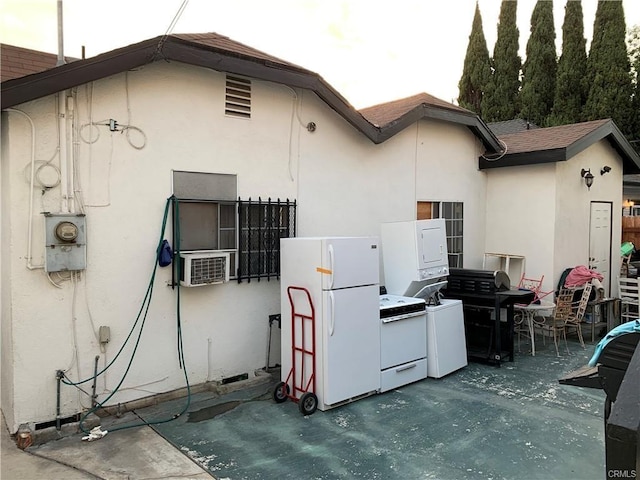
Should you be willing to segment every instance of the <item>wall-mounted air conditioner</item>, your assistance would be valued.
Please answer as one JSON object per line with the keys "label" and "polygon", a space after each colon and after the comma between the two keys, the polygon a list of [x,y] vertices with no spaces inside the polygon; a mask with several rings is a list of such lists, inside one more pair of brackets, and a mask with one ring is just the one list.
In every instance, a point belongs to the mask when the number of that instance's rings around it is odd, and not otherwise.
{"label": "wall-mounted air conditioner", "polygon": [[230,260],[230,256],[229,252],[210,251],[211,252],[184,253],[180,253],[181,260],[180,273],[180,285],[187,287],[192,287],[224,283],[229,281]]}

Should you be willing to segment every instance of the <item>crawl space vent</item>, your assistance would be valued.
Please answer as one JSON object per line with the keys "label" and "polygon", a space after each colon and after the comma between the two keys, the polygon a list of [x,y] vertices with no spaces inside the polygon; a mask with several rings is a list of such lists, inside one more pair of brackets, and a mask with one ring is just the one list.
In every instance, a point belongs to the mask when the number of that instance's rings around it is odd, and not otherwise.
{"label": "crawl space vent", "polygon": [[225,114],[231,116],[243,118],[251,118],[251,82],[248,80],[227,75],[226,80],[225,109]]}

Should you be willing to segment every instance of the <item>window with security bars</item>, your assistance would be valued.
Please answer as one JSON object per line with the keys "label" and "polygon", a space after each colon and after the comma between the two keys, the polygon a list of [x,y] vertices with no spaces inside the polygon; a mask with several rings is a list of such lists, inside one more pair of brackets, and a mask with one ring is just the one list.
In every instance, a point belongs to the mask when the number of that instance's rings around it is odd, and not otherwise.
{"label": "window with security bars", "polygon": [[423,202],[418,202],[417,209],[417,220],[428,219],[445,218],[448,256],[449,266],[453,268],[463,268],[463,202]]}
{"label": "window with security bars", "polygon": [[237,278],[239,282],[244,279],[279,278],[280,272],[280,239],[295,237],[296,211],[296,202],[287,200],[283,201],[269,199],[265,201],[260,199],[256,200],[238,200],[238,223],[239,227],[238,270]]}

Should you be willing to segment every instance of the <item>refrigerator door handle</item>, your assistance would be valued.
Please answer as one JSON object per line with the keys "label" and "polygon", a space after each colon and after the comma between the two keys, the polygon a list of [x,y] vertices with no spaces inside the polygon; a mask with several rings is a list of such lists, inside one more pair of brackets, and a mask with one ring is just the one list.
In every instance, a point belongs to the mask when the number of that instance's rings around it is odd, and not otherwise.
{"label": "refrigerator door handle", "polygon": [[329,304],[330,309],[329,326],[328,324],[329,332],[329,336],[333,336],[335,325],[335,300],[333,291],[329,291],[329,300],[330,306]]}
{"label": "refrigerator door handle", "polygon": [[329,289],[333,288],[334,282],[334,251],[333,246],[334,245],[330,244],[328,245],[329,263],[330,278],[329,285]]}

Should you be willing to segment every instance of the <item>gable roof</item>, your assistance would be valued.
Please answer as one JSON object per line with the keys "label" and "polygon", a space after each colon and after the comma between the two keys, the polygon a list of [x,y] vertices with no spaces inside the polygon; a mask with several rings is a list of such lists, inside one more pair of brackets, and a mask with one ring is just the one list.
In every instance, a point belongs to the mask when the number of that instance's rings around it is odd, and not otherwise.
{"label": "gable roof", "polygon": [[400,117],[408,113],[417,106],[423,104],[435,108],[439,108],[469,115],[475,115],[471,111],[447,102],[426,93],[421,93],[413,96],[393,101],[376,105],[359,110],[362,115],[374,124],[379,126],[388,124]]}
{"label": "gable roof", "polygon": [[410,109],[398,111],[398,116],[381,125],[373,123],[359,112],[318,74],[215,33],[198,34],[175,34],[157,37],[93,57],[2,82],[0,99],[2,110],[7,108],[157,61],[174,61],[287,85],[291,87],[311,90],[322,100],[355,128],[375,143],[382,143],[406,127],[422,118],[435,118],[467,126],[480,140],[489,152],[500,152],[501,146],[497,139],[482,120],[473,113],[446,103],[427,94],[421,94],[422,101],[412,101]]}
{"label": "gable roof", "polygon": [[[57,55],[11,45],[2,44],[0,47],[0,74],[2,82],[51,69],[55,67],[57,63]],[[70,62],[77,59],[70,57],[65,57],[65,62]]]}
{"label": "gable roof", "polygon": [[479,116],[468,110],[445,101],[426,93],[421,93],[409,97],[365,108],[358,111],[372,124],[382,129],[390,136],[395,134],[421,119],[426,118],[442,120],[467,126],[481,141],[485,135],[495,136]]}
{"label": "gable roof", "polygon": [[566,161],[600,140],[607,140],[623,159],[623,174],[640,173],[640,157],[611,119],[599,120],[553,127],[525,130],[517,133],[502,135],[497,138],[506,145],[506,154],[494,159],[483,156],[478,160],[480,169],[498,168],[503,167]]}

